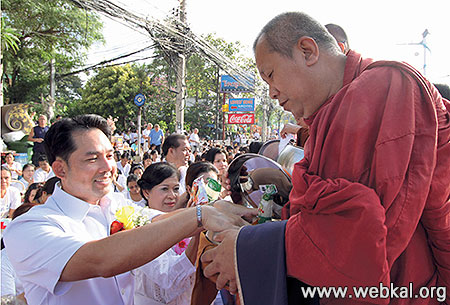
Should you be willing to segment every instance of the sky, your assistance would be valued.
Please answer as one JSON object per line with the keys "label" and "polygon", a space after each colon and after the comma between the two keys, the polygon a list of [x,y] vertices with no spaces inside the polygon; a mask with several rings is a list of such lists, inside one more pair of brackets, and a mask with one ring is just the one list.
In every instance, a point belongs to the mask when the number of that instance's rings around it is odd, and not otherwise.
{"label": "sky", "polygon": [[[423,72],[424,58],[424,48],[420,45],[406,45],[410,43],[420,43],[425,29],[429,31],[426,41],[430,51],[426,51],[426,76],[433,82],[450,84],[450,15],[450,0],[379,0],[375,1],[357,0],[338,1],[334,0],[313,0],[307,1],[279,0],[273,1],[259,0],[186,0],[187,21],[192,31],[197,35],[213,33],[229,42],[239,41],[243,47],[242,52],[250,57],[254,56],[251,47],[256,36],[264,25],[279,13],[290,11],[303,11],[324,24],[333,23],[343,26],[349,38],[350,47],[365,57],[380,59],[406,61]],[[106,45],[95,45],[89,52],[90,63],[113,57],[126,51],[138,49],[151,43],[147,36],[108,18],[103,18],[105,24],[104,29]],[[161,19],[174,7],[178,4],[178,0],[131,0],[121,3],[116,0],[111,0],[142,16]]]}

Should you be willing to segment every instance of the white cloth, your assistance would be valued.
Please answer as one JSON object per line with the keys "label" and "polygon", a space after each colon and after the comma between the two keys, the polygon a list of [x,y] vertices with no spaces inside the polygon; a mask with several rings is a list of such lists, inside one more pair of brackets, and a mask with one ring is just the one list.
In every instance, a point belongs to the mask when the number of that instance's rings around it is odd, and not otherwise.
{"label": "white cloth", "polygon": [[52,169],[47,173],[42,169],[40,168],[36,170],[33,177],[34,182],[45,182],[50,178],[54,177],[55,176]]}
{"label": "white cloth", "polygon": [[[13,161],[13,162],[12,166],[8,166],[6,163],[2,165],[2,166],[11,170],[11,169],[16,170],[22,170],[22,166],[19,162]],[[18,179],[19,175],[15,171],[11,171],[12,179]]]}
{"label": "white cloth", "polygon": [[126,199],[130,200],[135,204],[141,207],[146,207],[147,205],[147,201],[143,198],[139,201],[134,201],[131,197],[129,191],[127,191],[126,195]]}
{"label": "white cloth", "polygon": [[181,195],[185,193],[186,191],[186,187],[185,180],[188,166],[182,166],[178,169],[180,173],[179,188],[179,195]]}
{"label": "white cloth", "polygon": [[126,177],[128,177],[131,167],[132,166],[128,163],[127,162],[125,166],[122,166],[121,162],[119,162],[121,161],[117,162],[117,168],[120,169],[121,173]]}
{"label": "white cloth", "polygon": [[17,277],[15,272],[10,262],[5,248],[1,250],[1,295],[1,296],[10,295],[17,295],[23,293],[23,285]]}
{"label": "white cloth", "polygon": [[14,210],[21,205],[21,196],[20,192],[17,188],[10,186],[6,191],[5,195],[0,201],[0,218],[4,218],[8,217],[10,208]]}
{"label": "white cloth", "polygon": [[[26,190],[28,189],[30,183],[22,177],[18,180],[24,185]],[[34,179],[33,182],[31,183],[34,183]]]}
{"label": "white cloth", "polygon": [[[4,233],[4,239],[8,255],[17,275],[22,282],[25,290],[25,295],[29,304],[63,304],[67,305],[90,304],[118,304],[133,305],[134,279],[130,272],[107,278],[98,277],[85,280],[70,282],[60,282],[59,278],[64,267],[75,252],[87,242],[107,237],[110,233],[110,225],[115,219],[114,215],[118,208],[128,205],[134,205],[129,201],[125,200],[122,195],[112,192],[102,198],[99,205],[92,205],[72,196],[61,189],[57,183],[54,193],[49,198],[44,205],[38,205],[9,224]],[[149,210],[153,216],[161,214],[159,211]]]}
{"label": "white cloth", "polygon": [[127,178],[122,174],[119,174],[117,178],[117,182],[123,189],[122,191],[118,191],[120,190],[115,186],[113,184],[113,188],[115,192],[122,193],[126,198],[126,194],[128,193],[127,185],[126,180],[127,182]]}
{"label": "white cloth", "polygon": [[132,272],[135,277],[135,305],[157,305],[161,304],[182,305],[189,305],[190,303],[196,268],[192,264],[184,253],[180,255],[170,249],[157,258],[143,266],[136,269]]}
{"label": "white cloth", "polygon": [[199,134],[193,133],[192,133],[189,138],[189,141],[191,145],[197,145],[198,147],[200,140],[200,139],[198,135]]}

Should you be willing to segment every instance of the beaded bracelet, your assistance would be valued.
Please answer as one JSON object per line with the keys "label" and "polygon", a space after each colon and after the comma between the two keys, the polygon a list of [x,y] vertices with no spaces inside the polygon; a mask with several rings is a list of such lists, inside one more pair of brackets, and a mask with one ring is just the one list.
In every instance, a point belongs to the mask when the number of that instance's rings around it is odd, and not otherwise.
{"label": "beaded bracelet", "polygon": [[196,208],[197,221],[198,227],[202,227],[203,226],[202,221],[202,207],[201,205],[197,205]]}

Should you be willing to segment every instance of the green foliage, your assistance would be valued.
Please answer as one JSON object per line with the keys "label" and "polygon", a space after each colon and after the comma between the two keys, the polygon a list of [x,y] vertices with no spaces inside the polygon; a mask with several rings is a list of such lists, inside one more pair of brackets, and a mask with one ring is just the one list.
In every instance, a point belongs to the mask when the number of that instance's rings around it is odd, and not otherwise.
{"label": "green foliage", "polygon": [[11,28],[5,26],[5,18],[1,16],[1,47],[2,53],[9,50],[10,48],[13,53],[17,53],[19,40],[17,31]]}
{"label": "green foliage", "polygon": [[154,124],[159,123],[162,129],[166,129],[173,130],[174,120],[174,96],[170,92],[166,79],[155,75],[150,71],[148,66],[142,65],[125,65],[99,69],[97,74],[88,81],[83,91],[82,100],[68,109],[68,115],[79,113],[95,113],[105,117],[112,117],[117,119],[116,125],[118,130],[123,130],[137,127],[137,120],[138,108],[134,103],[134,97],[140,92],[146,96],[146,101],[142,109],[142,124],[150,122]]}
{"label": "green foliage", "polygon": [[[40,101],[40,95],[47,96],[49,90],[48,86],[49,72],[48,64],[51,59],[56,59],[56,72],[62,74],[84,63],[86,50],[94,41],[103,40],[101,32],[102,24],[97,15],[79,8],[64,0],[48,0],[44,1],[32,0],[3,0],[1,4],[5,27],[14,29],[17,34],[17,49],[5,49],[3,55],[3,65],[5,97],[12,103],[28,103]],[[65,83],[59,83],[60,87]]]}

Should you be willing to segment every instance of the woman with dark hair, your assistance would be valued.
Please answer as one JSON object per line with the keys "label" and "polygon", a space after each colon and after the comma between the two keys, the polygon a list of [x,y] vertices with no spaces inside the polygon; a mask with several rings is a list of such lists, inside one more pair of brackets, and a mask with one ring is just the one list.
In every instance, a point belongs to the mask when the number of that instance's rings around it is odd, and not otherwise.
{"label": "woman with dark hair", "polygon": [[228,165],[227,160],[227,154],[224,149],[215,148],[211,148],[205,155],[205,161],[209,161],[210,162],[216,167],[219,172],[220,173],[218,175],[220,182],[226,173],[226,170]]}
{"label": "woman with dark hair", "polygon": [[215,166],[211,163],[206,161],[200,161],[202,162],[197,162],[190,165],[187,170],[186,175],[185,181],[186,185],[186,197],[179,200],[184,200],[184,202],[179,204],[183,207],[190,206],[191,202],[190,201],[192,197],[192,187],[194,180],[202,176],[205,183],[208,178],[211,178],[218,181],[218,176],[219,172]]}
{"label": "woman with dark hair", "polygon": [[180,175],[177,169],[169,163],[163,162],[158,162],[150,165],[145,171],[138,183],[141,190],[142,197],[146,199],[149,207],[164,212],[169,212],[175,210],[179,195],[179,183]]}
{"label": "woman with dark hair", "polygon": [[12,177],[12,179],[17,180],[22,174],[22,167],[20,163],[15,161],[14,162],[14,157],[13,153],[9,152],[5,154],[5,163],[1,166],[7,168],[11,171]]}
{"label": "woman with dark hair", "polygon": [[152,164],[152,160],[151,155],[147,152],[146,151],[143,155],[143,162],[144,170],[149,166]]}
{"label": "woman with dark hair", "polygon": [[[198,238],[193,236],[192,240],[186,239],[165,252],[160,256],[147,264],[134,270],[135,278],[135,305],[154,304],[168,304],[179,305],[190,304],[191,293],[194,281],[195,266],[194,266],[198,244]],[[176,205],[179,195],[179,173],[177,169],[169,163],[161,162],[157,163],[152,163],[145,171],[138,184],[141,189],[141,194],[147,201],[149,207],[164,212],[168,212],[178,209]]]}
{"label": "woman with dark hair", "polygon": [[29,163],[28,163],[24,165],[22,169],[22,176],[18,181],[22,183],[25,187],[25,189],[27,189],[31,183],[32,184],[34,181],[34,177],[35,167],[33,164]]}
{"label": "woman with dark hair", "polygon": [[51,177],[53,178],[48,179],[38,191],[35,198],[35,202],[40,204],[44,204],[47,200],[53,193],[55,188],[56,183],[60,181],[60,178],[56,177]]}
{"label": "woman with dark hair", "polygon": [[125,197],[130,200],[135,204],[141,207],[145,207],[147,203],[146,204],[146,200],[142,197],[139,186],[138,186],[137,182],[140,178],[138,176],[134,174],[130,174],[127,178],[127,186],[128,192],[127,192]]}
{"label": "woman with dark hair", "polygon": [[44,184],[40,182],[36,183],[34,183],[30,184],[24,196],[24,200],[23,204],[26,204],[35,203],[35,198],[40,189],[42,188]]}
{"label": "woman with dark hair", "polygon": [[134,164],[131,168],[130,175],[132,174],[136,175],[139,180],[142,176],[144,172],[144,168],[139,164],[135,165]]}

